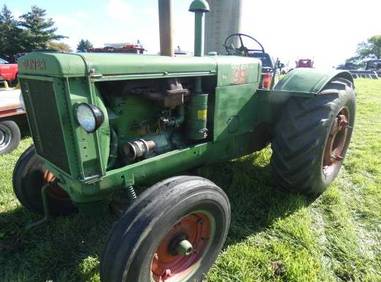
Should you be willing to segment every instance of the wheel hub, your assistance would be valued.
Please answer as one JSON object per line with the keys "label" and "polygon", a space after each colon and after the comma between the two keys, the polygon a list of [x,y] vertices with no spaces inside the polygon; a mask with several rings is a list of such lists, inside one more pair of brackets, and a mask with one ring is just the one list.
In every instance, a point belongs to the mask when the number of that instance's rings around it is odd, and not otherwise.
{"label": "wheel hub", "polygon": [[6,127],[2,125],[0,125],[0,149],[4,149],[5,148],[10,144],[11,138],[11,131]]}
{"label": "wheel hub", "polygon": [[324,151],[323,167],[322,167],[324,175],[328,175],[334,172],[336,166],[341,164],[341,162],[344,158],[343,154],[345,153],[346,145],[346,138],[348,133],[349,123],[349,114],[348,109],[344,108],[340,110],[332,124]]}
{"label": "wheel hub", "polygon": [[193,248],[192,243],[187,240],[185,234],[181,234],[173,239],[169,244],[168,252],[173,256],[181,255],[179,256],[186,256],[190,255],[193,251]]}
{"label": "wheel hub", "polygon": [[3,143],[5,138],[4,134],[2,130],[0,130],[0,144],[2,144]]}
{"label": "wheel hub", "polygon": [[212,235],[211,223],[207,215],[201,212],[197,212],[185,216],[174,225],[172,227],[161,241],[156,251],[153,256],[151,264],[151,273],[153,281],[158,282],[169,281],[173,282],[186,280],[191,273],[197,268],[197,263],[204,255],[209,244],[209,240]]}

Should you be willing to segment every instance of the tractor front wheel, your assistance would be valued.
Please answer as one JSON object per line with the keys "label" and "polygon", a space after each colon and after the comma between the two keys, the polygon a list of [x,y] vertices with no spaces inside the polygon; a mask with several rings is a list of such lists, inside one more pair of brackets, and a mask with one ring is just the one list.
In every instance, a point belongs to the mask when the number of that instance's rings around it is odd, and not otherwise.
{"label": "tractor front wheel", "polygon": [[318,195],[322,193],[338,174],[347,151],[351,138],[355,116],[355,96],[352,83],[345,79],[338,78],[329,83],[320,94],[310,98],[304,98],[296,97],[289,100],[276,127],[272,146],[273,154],[271,160],[273,178],[278,186],[289,191],[310,195]]}
{"label": "tractor front wheel", "polygon": [[201,281],[204,275],[214,262],[225,241],[230,223],[230,205],[227,197],[223,191],[213,183],[200,177],[188,176],[181,176],[165,180],[153,186],[140,195],[115,225],[112,230],[101,260],[101,281],[149,281],[154,282],[169,281],[173,282],[182,281]]}
{"label": "tractor front wheel", "polygon": [[50,215],[68,215],[76,211],[76,209],[67,193],[57,184],[56,177],[49,171],[43,167],[43,162],[37,157],[34,146],[32,145],[21,155],[15,166],[13,173],[13,186],[14,192],[21,204],[29,210],[36,213],[43,214],[44,211],[41,191],[44,185],[49,184],[50,186],[47,190],[47,203]]}

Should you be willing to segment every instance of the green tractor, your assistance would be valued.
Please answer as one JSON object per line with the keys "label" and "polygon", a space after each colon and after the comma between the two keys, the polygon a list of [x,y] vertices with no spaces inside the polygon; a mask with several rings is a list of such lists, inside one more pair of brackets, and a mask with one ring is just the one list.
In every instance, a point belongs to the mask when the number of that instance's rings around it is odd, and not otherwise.
{"label": "green tractor", "polygon": [[[68,215],[78,210],[88,214],[96,214],[128,197],[129,204],[111,230],[106,246],[101,257],[100,274],[102,281],[200,281],[214,262],[225,241],[229,227],[231,215],[229,200],[223,190],[210,181],[201,177],[184,175],[191,169],[207,164],[233,159],[263,149],[270,143],[273,151],[271,165],[276,186],[289,191],[309,195],[320,195],[336,177],[344,159],[351,138],[355,113],[355,96],[352,76],[347,72],[339,71],[327,73],[312,69],[299,69],[289,73],[272,90],[260,89],[261,73],[261,61],[255,58],[235,56],[204,56],[204,17],[209,8],[205,0],[193,0],[189,10],[195,13],[195,57],[174,57],[170,42],[170,0],[160,0],[161,56],[92,53],[73,54],[34,52],[19,59],[19,78],[34,144],[22,154],[15,167],[13,177],[14,191],[21,204],[31,211],[45,216]],[[137,186],[146,188],[140,193],[134,192]]]}

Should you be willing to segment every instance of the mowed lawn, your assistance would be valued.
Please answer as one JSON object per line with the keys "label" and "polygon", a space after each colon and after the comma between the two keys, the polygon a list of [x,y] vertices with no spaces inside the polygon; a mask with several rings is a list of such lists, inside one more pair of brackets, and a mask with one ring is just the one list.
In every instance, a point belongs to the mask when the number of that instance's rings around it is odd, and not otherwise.
{"label": "mowed lawn", "polygon": [[[224,189],[229,196],[232,206],[232,222],[229,235],[223,251],[207,276],[206,281],[373,281],[381,281],[381,80],[360,80],[356,81],[357,93],[357,114],[354,134],[346,160],[338,178],[322,196],[316,199],[279,192],[272,186],[269,162],[271,153],[270,149],[234,161],[222,163],[201,169],[201,175],[208,177]],[[91,219],[79,215],[63,218],[57,218],[38,228],[26,231],[24,226],[40,218],[21,207],[13,193],[11,180],[13,167],[20,154],[32,143],[28,137],[22,143],[18,150],[7,156],[0,156],[0,281],[99,281],[99,257],[111,225],[116,218],[111,215]]]}

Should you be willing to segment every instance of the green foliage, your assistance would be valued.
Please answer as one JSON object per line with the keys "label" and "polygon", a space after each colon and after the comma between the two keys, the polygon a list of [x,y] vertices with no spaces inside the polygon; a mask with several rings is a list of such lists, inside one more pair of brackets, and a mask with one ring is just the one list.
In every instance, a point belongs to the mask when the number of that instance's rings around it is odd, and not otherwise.
{"label": "green foliage", "polygon": [[80,52],[86,52],[90,49],[93,48],[93,44],[88,40],[81,39],[79,43],[78,42],[77,51]]}
{"label": "green foliage", "polygon": [[381,59],[381,35],[374,35],[365,42],[361,42],[358,46],[357,53],[360,58],[365,58],[373,56],[377,57],[377,59]]}
{"label": "green foliage", "polygon": [[10,10],[4,5],[0,12],[0,32],[1,36],[0,45],[0,55],[4,57],[9,60],[12,60],[13,56],[17,53],[23,51],[22,40],[23,30],[18,26],[18,22],[13,16]]}
{"label": "green foliage", "polygon": [[62,39],[64,36],[55,34],[57,29],[54,25],[54,21],[50,18],[46,18],[46,10],[40,8],[36,6],[32,6],[30,11],[20,16],[18,20],[14,18],[10,10],[9,10],[5,4],[0,12],[0,33],[2,37],[0,43],[0,55],[5,57],[11,61],[14,60],[14,56],[18,53],[30,52],[35,49],[47,49],[49,41]]}
{"label": "green foliage", "polygon": [[[356,83],[357,113],[353,139],[339,177],[319,199],[311,199],[278,191],[272,184],[269,163],[271,153],[269,149],[232,161],[201,168],[201,175],[210,179],[224,189],[230,199],[232,208],[232,223],[225,247],[205,280],[211,282],[304,281],[381,281],[381,140],[380,136],[381,130],[381,80],[357,79]],[[26,137],[17,150],[0,158],[0,281],[99,281],[99,260],[109,231],[115,218],[110,215],[94,219],[77,215],[54,218],[49,223],[32,230],[25,230],[25,225],[40,218],[20,206],[12,191],[12,169],[17,159],[32,141]]]}
{"label": "green foliage", "polygon": [[61,52],[72,52],[72,50],[69,45],[66,44],[66,43],[54,41],[51,41],[47,43],[47,47],[48,49],[52,49]]}

